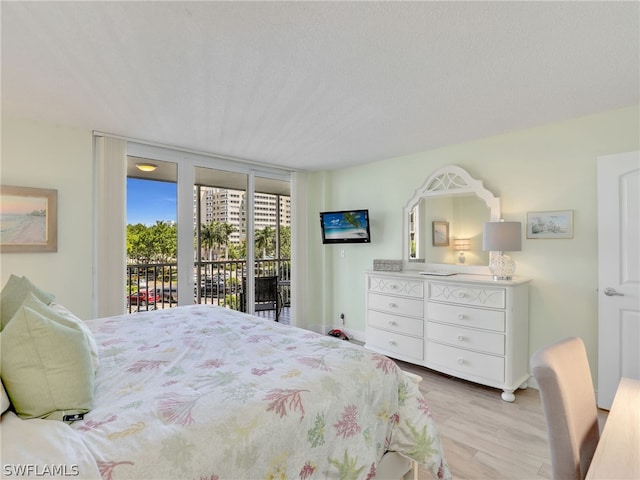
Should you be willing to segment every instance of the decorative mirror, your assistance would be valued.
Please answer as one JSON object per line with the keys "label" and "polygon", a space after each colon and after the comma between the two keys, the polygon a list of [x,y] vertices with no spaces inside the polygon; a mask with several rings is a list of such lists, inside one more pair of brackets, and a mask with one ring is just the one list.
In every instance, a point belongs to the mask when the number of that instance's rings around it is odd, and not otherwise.
{"label": "decorative mirror", "polygon": [[406,269],[415,270],[488,273],[489,253],[482,250],[482,235],[484,222],[500,220],[500,199],[484,187],[483,182],[473,178],[461,167],[450,165],[442,168],[433,173],[415,193],[403,209],[404,238],[403,243],[403,258]]}

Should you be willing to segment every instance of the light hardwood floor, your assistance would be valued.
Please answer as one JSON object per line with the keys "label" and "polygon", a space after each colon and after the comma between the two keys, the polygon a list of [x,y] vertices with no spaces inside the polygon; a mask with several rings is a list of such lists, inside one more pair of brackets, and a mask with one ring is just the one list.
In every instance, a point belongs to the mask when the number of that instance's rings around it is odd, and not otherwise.
{"label": "light hardwood floor", "polygon": [[[454,479],[461,480],[474,480],[489,479],[494,480],[551,479],[550,454],[544,417],[538,391],[532,388],[517,390],[515,403],[503,402],[500,397],[501,391],[444,375],[418,366],[398,362],[401,368],[421,376],[420,389],[428,402],[439,428],[446,458]],[[427,480],[432,478],[425,468],[419,471],[419,480]],[[606,412],[601,411],[601,422],[606,418]]]}

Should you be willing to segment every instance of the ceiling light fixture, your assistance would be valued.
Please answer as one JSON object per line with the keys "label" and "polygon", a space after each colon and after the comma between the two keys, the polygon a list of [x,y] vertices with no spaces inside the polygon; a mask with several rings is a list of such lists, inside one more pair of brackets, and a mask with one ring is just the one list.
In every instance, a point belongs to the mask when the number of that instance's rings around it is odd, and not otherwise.
{"label": "ceiling light fixture", "polygon": [[157,165],[156,164],[148,163],[136,163],[136,168],[144,172],[151,172],[157,169]]}

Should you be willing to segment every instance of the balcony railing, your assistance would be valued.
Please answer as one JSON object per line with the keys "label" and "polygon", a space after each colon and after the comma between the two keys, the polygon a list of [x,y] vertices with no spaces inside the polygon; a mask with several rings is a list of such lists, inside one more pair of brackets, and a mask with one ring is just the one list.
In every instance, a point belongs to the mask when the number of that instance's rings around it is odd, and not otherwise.
{"label": "balcony railing", "polygon": [[[128,264],[126,274],[127,293],[127,313],[176,307],[178,302],[177,262],[159,263]],[[236,310],[245,310],[243,303],[245,291],[244,280],[247,276],[247,262],[243,260],[222,260],[220,261],[202,261],[194,263],[193,273],[193,303],[202,303],[222,306]],[[254,262],[255,277],[277,277],[278,287],[278,313],[284,313],[286,319],[290,305],[290,283],[291,259],[259,259]],[[265,316],[270,316],[270,312],[260,312]]]}

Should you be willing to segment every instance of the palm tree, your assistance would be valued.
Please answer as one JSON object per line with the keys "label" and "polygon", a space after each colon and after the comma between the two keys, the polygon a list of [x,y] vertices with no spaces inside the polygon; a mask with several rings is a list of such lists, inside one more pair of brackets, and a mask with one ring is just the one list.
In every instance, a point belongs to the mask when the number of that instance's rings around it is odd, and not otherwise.
{"label": "palm tree", "polygon": [[208,253],[208,259],[213,261],[213,254],[214,250],[220,251],[223,246],[225,247],[225,259],[228,259],[229,236],[237,230],[230,224],[223,222],[212,221],[211,223],[201,225],[200,238],[201,244],[203,248],[207,249]]}
{"label": "palm tree", "polygon": [[262,258],[266,258],[267,254],[267,249],[272,243],[275,239],[275,230],[269,226],[267,226],[262,229],[256,231],[255,236],[255,243],[257,249],[262,249],[263,253]]}
{"label": "palm tree", "polygon": [[208,259],[212,261],[212,251],[215,244],[215,233],[213,225],[211,223],[207,224],[202,224],[200,231],[200,241],[202,246],[208,253]]}
{"label": "palm tree", "polygon": [[229,259],[228,258],[229,250],[229,245],[230,235],[238,230],[230,224],[225,222],[219,224],[220,226],[220,238],[222,239],[221,244],[225,246],[225,260]]}

